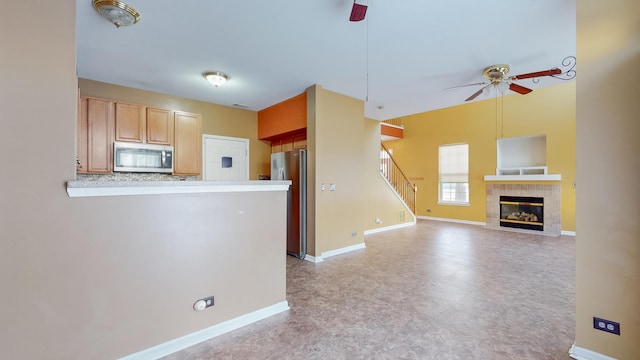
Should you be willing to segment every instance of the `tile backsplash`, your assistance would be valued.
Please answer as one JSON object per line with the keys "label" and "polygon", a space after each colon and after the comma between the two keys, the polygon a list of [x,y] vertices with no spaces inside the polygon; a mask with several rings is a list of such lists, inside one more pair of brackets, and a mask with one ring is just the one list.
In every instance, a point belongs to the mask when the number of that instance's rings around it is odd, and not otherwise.
{"label": "tile backsplash", "polygon": [[76,181],[94,181],[99,182],[122,181],[194,181],[199,180],[199,176],[178,176],[169,174],[157,173],[139,173],[119,172],[115,172],[112,174],[76,174]]}

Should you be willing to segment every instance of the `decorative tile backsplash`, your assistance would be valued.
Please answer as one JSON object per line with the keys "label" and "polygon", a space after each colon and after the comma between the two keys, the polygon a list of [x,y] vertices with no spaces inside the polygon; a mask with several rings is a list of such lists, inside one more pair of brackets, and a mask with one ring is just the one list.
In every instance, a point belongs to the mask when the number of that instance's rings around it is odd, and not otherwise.
{"label": "decorative tile backsplash", "polygon": [[[561,232],[561,185],[545,184],[527,185],[529,184],[486,184],[486,207],[487,211],[486,218],[486,226],[490,228],[536,234],[559,236]],[[544,231],[505,228],[500,226],[500,195],[505,196],[517,196],[540,197],[544,198]]]}
{"label": "decorative tile backsplash", "polygon": [[92,181],[101,182],[124,181],[194,181],[199,180],[198,176],[177,176],[169,174],[157,173],[139,173],[119,172],[115,172],[112,174],[76,174],[76,181]]}

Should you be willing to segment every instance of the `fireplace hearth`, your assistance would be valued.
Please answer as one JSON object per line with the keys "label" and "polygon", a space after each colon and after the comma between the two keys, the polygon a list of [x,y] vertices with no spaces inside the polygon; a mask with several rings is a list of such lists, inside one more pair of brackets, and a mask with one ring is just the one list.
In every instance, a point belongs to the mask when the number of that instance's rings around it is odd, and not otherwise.
{"label": "fireplace hearth", "polygon": [[508,196],[500,196],[500,226],[514,228],[540,231],[544,231],[544,198],[538,197]]}

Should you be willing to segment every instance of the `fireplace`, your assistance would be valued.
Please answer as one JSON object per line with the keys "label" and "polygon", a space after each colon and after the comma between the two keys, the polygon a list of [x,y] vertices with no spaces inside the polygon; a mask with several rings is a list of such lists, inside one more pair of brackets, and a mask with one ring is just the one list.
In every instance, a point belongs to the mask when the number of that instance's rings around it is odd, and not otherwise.
{"label": "fireplace", "polygon": [[[486,223],[488,228],[499,230],[544,235],[557,236],[561,235],[561,184],[542,183],[536,184],[511,184],[487,182],[486,187]],[[500,212],[501,208],[500,201],[502,196],[511,197],[529,197],[542,198],[543,208],[542,216],[537,214],[540,223],[544,223],[541,231],[539,226],[534,230],[501,226],[505,223],[515,223],[513,222],[502,222]]]}
{"label": "fireplace", "polygon": [[540,231],[544,231],[544,198],[540,197],[512,196],[500,196],[500,226],[505,227]]}

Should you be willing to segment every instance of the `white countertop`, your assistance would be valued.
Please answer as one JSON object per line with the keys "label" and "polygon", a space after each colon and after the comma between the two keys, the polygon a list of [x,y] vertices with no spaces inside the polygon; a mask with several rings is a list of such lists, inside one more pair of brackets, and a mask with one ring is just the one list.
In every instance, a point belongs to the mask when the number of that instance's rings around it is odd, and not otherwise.
{"label": "white countertop", "polygon": [[272,191],[287,191],[292,182],[288,180],[281,181],[261,180],[251,180],[249,181],[68,181],[66,190],[69,197],[119,196],[130,195],[180,194],[189,193],[239,192]]}

